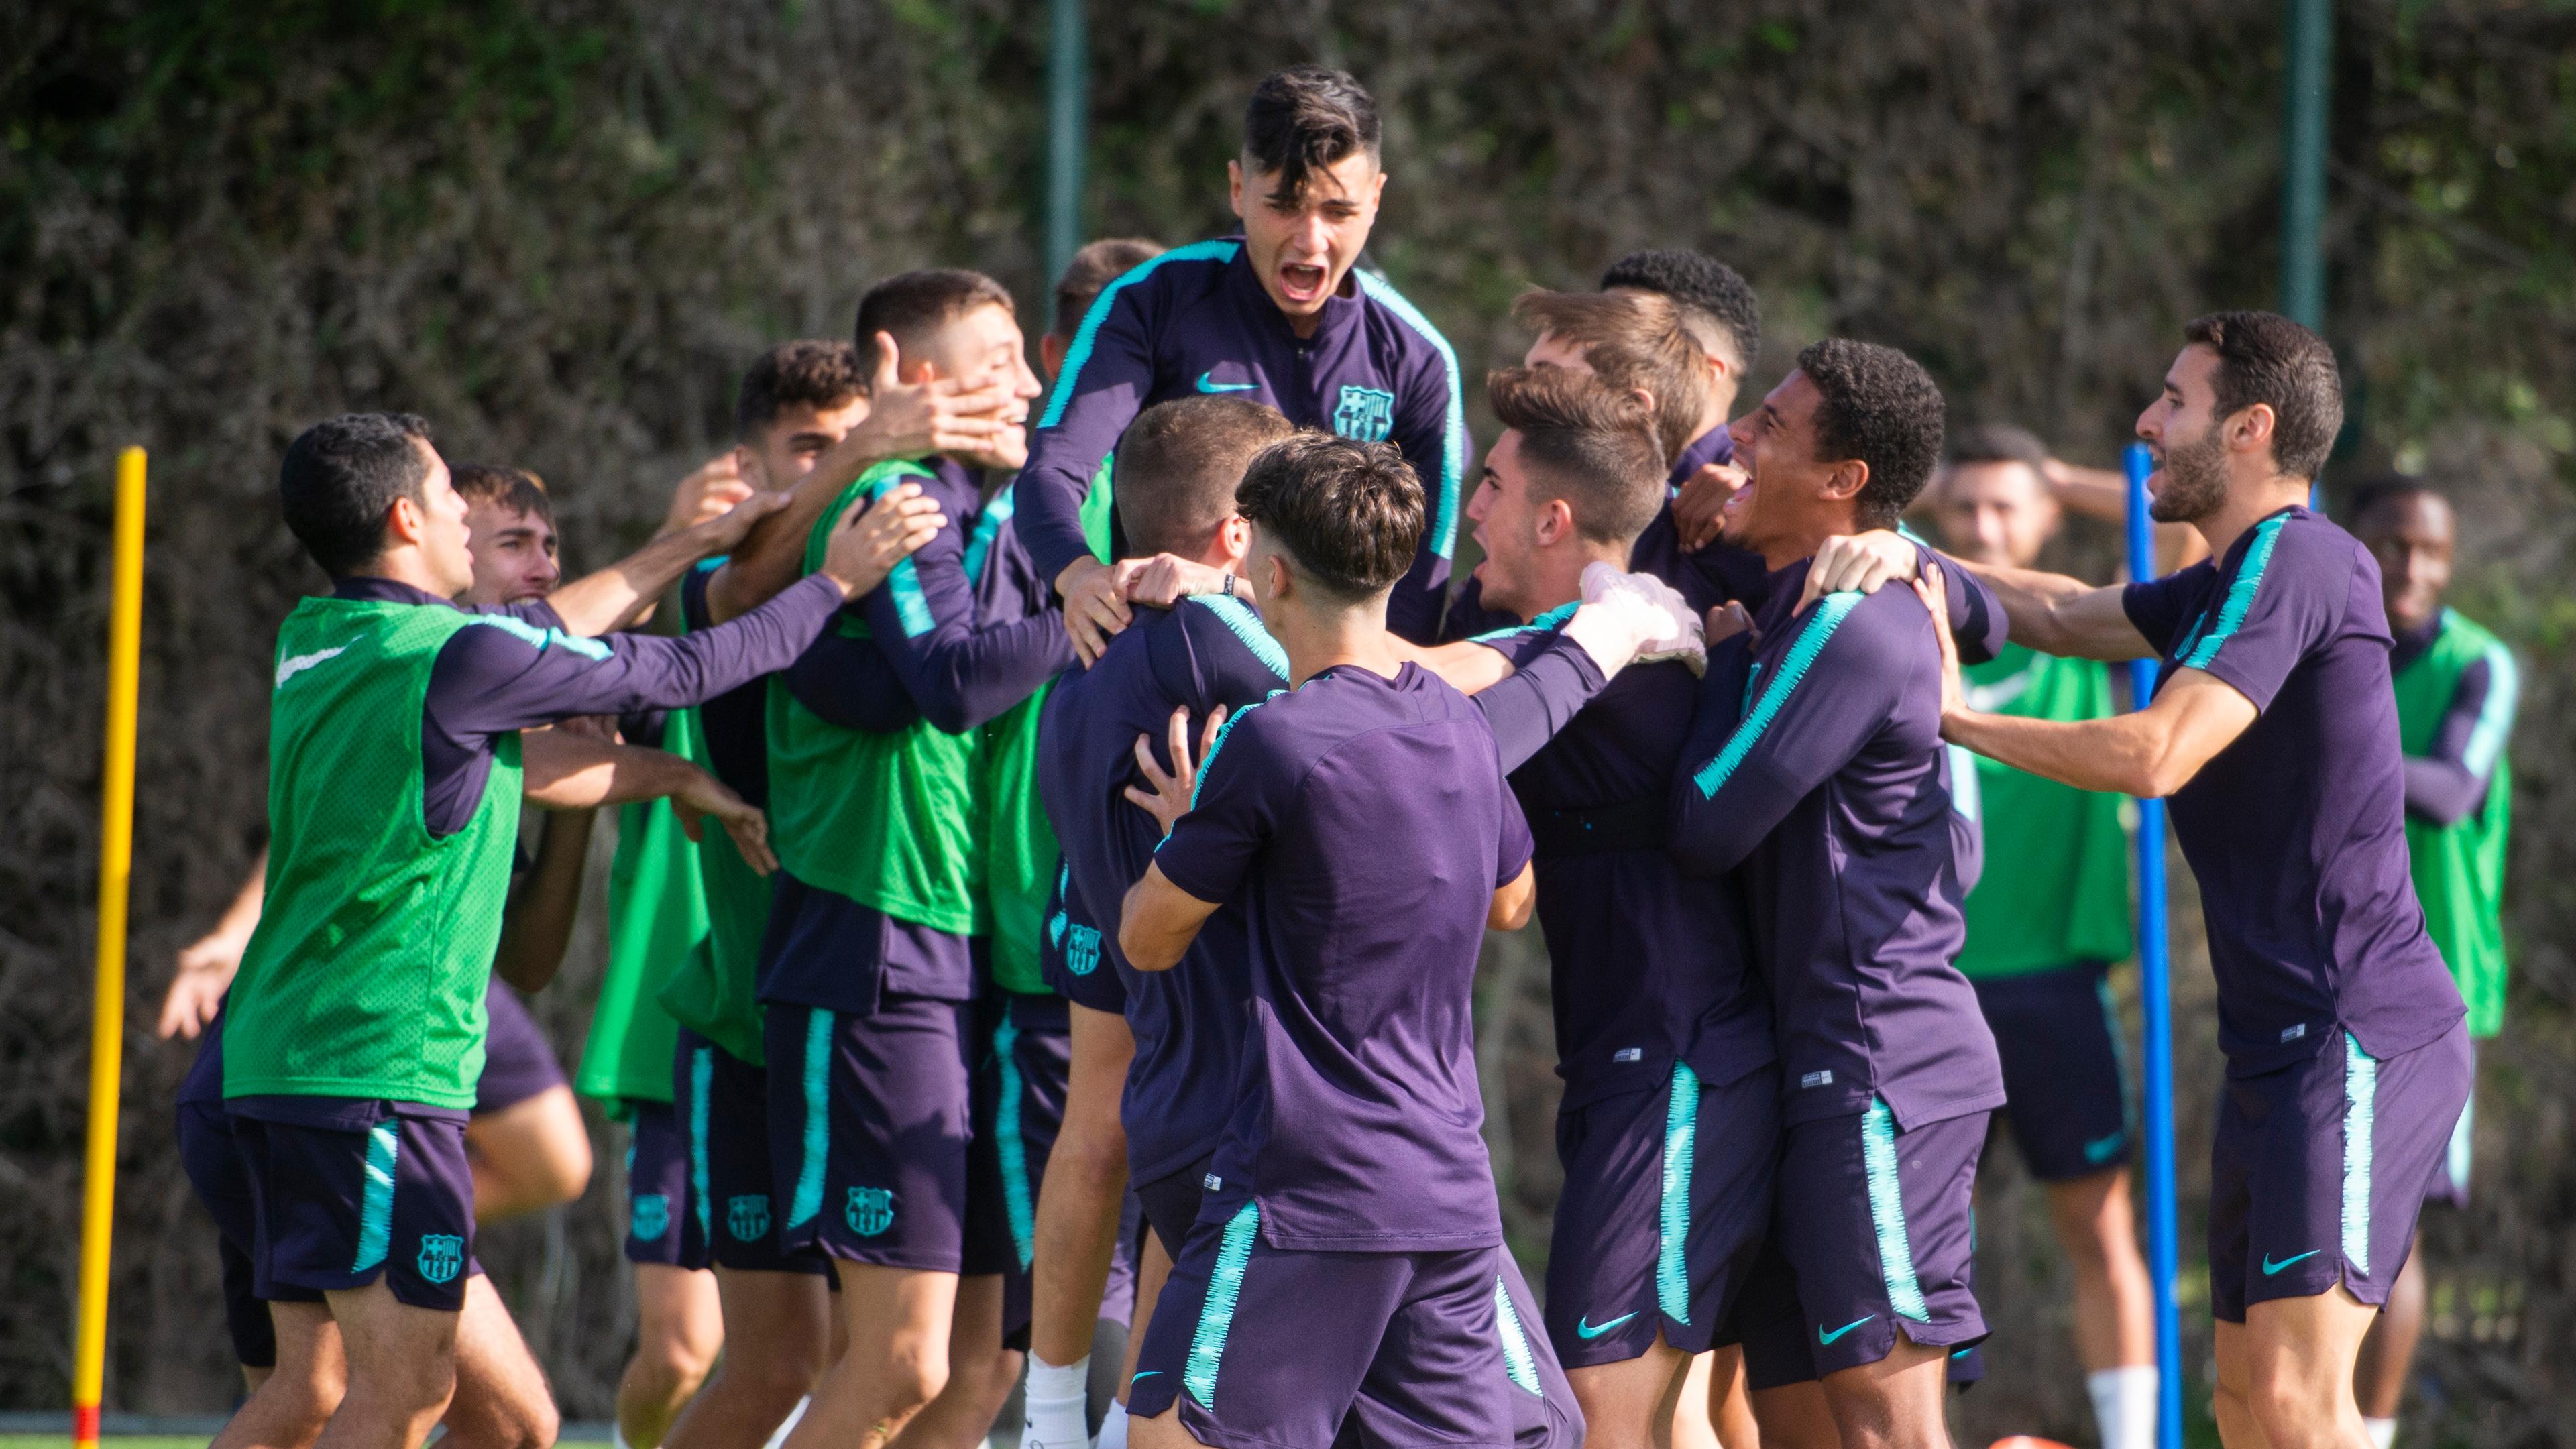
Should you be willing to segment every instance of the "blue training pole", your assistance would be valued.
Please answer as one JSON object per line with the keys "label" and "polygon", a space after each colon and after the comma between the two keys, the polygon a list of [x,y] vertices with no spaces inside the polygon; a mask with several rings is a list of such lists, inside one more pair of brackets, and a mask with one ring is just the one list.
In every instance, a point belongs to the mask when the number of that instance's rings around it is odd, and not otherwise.
{"label": "blue training pole", "polygon": [[[2165,842],[2166,814],[2163,800],[2138,800],[2137,847],[2139,896],[2138,940],[2143,1010],[2144,1101],[2148,1264],[2153,1285],[2156,1346],[2161,1401],[2158,1432],[2159,1449],[2180,1449],[2183,1441],[2181,1352],[2176,1284],[2178,1268],[2175,1131]],[[2155,535],[2146,485],[2154,464],[2144,443],[2131,443],[2124,457],[2129,487],[2128,537],[2131,578],[2141,580],[2156,578]],[[2158,665],[2153,658],[2131,663],[2134,706],[2143,709],[2152,698]]]}

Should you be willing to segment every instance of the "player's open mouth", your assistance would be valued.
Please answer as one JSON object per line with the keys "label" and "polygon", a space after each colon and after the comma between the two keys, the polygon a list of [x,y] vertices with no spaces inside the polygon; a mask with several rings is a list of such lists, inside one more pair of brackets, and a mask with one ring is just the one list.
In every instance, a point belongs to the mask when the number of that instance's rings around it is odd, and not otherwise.
{"label": "player's open mouth", "polygon": [[1283,295],[1293,302],[1309,303],[1321,300],[1325,292],[1328,269],[1318,263],[1282,263],[1277,271]]}

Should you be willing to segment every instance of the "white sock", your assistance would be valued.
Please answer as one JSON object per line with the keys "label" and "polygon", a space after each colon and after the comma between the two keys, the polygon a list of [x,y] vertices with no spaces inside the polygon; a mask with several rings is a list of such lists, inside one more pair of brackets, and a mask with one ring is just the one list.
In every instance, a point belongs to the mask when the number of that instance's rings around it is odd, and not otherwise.
{"label": "white sock", "polygon": [[1094,1449],[1127,1449],[1129,1416],[1126,1406],[1113,1399],[1105,1412]]}
{"label": "white sock", "polygon": [[1089,1366],[1088,1354],[1063,1366],[1049,1364],[1033,1353],[1029,1354],[1022,1449],[1085,1449],[1089,1442],[1086,1410]]}
{"label": "white sock", "polygon": [[778,1449],[801,1420],[810,1404],[810,1395],[800,1399],[795,1407],[767,1440],[764,1449]]}
{"label": "white sock", "polygon": [[2095,1413],[2104,1449],[2154,1449],[2160,1400],[2159,1370],[2153,1365],[2132,1365],[2091,1372],[2085,1379]]}
{"label": "white sock", "polygon": [[2375,1449],[2391,1449],[2398,1426],[2396,1418],[2375,1418],[2365,1417],[2364,1424]]}

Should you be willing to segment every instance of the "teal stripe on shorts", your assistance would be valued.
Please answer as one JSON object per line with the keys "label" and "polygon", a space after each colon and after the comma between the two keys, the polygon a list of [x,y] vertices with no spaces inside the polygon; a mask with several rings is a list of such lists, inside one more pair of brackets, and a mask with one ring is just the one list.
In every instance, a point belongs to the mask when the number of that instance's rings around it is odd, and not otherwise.
{"label": "teal stripe on shorts", "polygon": [[1183,1386],[1204,1408],[1213,1409],[1217,1377],[1258,1230],[1259,1211],[1256,1201],[1247,1201],[1226,1224],[1184,1368]]}
{"label": "teal stripe on shorts", "polygon": [[1889,1107],[1874,1095],[1862,1121],[1865,1176],[1871,1216],[1881,1256],[1883,1277],[1892,1310],[1900,1316],[1927,1323],[1931,1318],[1917,1278],[1901,1196],[1895,1126]]}
{"label": "teal stripe on shorts", "polygon": [[819,1008],[811,1008],[803,1068],[805,1119],[802,1157],[786,1226],[795,1228],[818,1217],[821,1208],[829,1140],[829,1107],[828,1090],[833,1012]]}
{"label": "teal stripe on shorts", "polygon": [[351,1272],[367,1272],[384,1263],[388,1253],[399,1144],[399,1120],[387,1119],[368,1128],[358,1244]]}

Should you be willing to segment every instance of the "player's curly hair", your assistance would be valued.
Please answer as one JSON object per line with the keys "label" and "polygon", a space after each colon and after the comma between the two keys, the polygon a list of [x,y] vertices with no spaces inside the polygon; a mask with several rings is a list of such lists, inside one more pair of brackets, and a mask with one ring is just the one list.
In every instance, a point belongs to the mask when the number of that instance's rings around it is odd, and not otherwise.
{"label": "player's curly hair", "polygon": [[1666,295],[1722,333],[1735,349],[1742,364],[1748,369],[1758,361],[1761,347],[1761,311],[1757,292],[1737,270],[1701,252],[1679,248],[1638,251],[1620,259],[1603,274],[1601,288],[1627,287]]}
{"label": "player's curly hair", "polygon": [[1798,355],[1797,366],[1822,394],[1813,419],[1815,455],[1818,462],[1862,461],[1869,475],[1856,501],[1858,521],[1863,528],[1891,528],[1926,485],[1942,451],[1945,404],[1940,389],[1919,363],[1897,349],[1843,338],[1829,338],[1811,344]]}
{"label": "player's curly hair", "polygon": [[1382,442],[1361,442],[1321,432],[1302,432],[1268,447],[1253,459],[1237,491],[1237,511],[1282,545],[1308,579],[1327,593],[1354,603],[1385,592],[1409,572],[1425,525],[1424,493],[1416,473],[1396,446]]}
{"label": "player's curly hair", "polygon": [[838,339],[801,339],[778,344],[762,354],[746,373],[739,388],[736,411],[736,440],[751,445],[789,406],[829,410],[846,407],[865,393],[869,382],[854,344]]}

